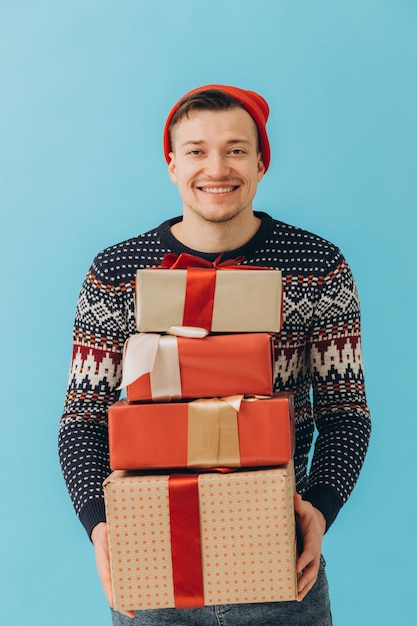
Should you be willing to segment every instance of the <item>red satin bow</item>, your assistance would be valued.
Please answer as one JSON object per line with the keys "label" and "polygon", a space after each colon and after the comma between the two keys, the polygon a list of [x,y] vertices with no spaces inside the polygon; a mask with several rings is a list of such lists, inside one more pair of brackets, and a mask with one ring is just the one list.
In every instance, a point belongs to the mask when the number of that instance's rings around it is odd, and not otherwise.
{"label": "red satin bow", "polygon": [[181,253],[179,256],[174,253],[167,253],[162,260],[161,267],[165,269],[173,269],[202,268],[210,268],[214,269],[228,267],[233,267],[238,266],[245,257],[244,256],[240,256],[234,259],[230,259],[225,261],[221,261],[222,253],[212,262],[197,256],[186,253]]}

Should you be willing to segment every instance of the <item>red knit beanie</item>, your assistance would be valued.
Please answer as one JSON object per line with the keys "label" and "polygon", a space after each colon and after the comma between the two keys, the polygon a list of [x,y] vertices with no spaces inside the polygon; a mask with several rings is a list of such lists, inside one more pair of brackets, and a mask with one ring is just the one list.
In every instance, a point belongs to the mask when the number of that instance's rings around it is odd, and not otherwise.
{"label": "red knit beanie", "polygon": [[170,112],[166,121],[163,138],[164,155],[168,163],[170,162],[169,152],[172,152],[169,131],[169,127],[172,119],[179,106],[186,97],[202,91],[215,89],[234,98],[239,101],[251,116],[255,122],[258,129],[263,163],[265,167],[265,172],[267,171],[270,161],[270,147],[266,129],[266,124],[269,113],[269,106],[265,99],[254,91],[245,90],[235,87],[222,85],[213,84],[199,87],[185,94],[174,106]]}

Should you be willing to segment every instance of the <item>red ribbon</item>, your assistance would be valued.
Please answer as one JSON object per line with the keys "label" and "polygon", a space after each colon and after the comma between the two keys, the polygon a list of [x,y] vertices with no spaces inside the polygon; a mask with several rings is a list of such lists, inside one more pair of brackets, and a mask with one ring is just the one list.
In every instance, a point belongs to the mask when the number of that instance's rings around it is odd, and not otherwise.
{"label": "red ribbon", "polygon": [[183,326],[191,326],[204,328],[210,331],[211,330],[217,269],[236,269],[242,267],[238,264],[245,258],[242,256],[232,259],[221,261],[222,253],[212,262],[197,256],[182,252],[179,256],[173,253],[168,253],[164,256],[161,267],[167,269],[187,269],[187,281],[183,320]]}
{"label": "red ribbon", "polygon": [[204,597],[201,548],[198,488],[198,474],[184,475],[174,474],[169,477],[169,490],[171,545],[173,573],[174,599],[176,608],[195,608],[204,606]]}
{"label": "red ribbon", "polygon": [[164,257],[160,267],[166,269],[187,269],[187,277],[186,292],[183,319],[183,325],[204,328],[211,331],[216,279],[216,270],[234,270],[239,269],[260,270],[271,269],[258,266],[239,265],[246,258],[242,256],[221,262],[223,252],[212,262],[192,254],[184,253],[177,255],[173,253],[167,253]]}
{"label": "red ribbon", "polygon": [[216,271],[214,268],[210,269],[189,268],[187,271],[187,279],[185,300],[184,304],[183,321],[183,326],[194,326],[204,328],[209,331],[211,330],[214,304],[214,300],[216,280]]}
{"label": "red ribbon", "polygon": [[182,253],[179,255],[172,253],[167,253],[162,260],[161,267],[165,269],[177,269],[200,268],[212,268],[216,269],[240,267],[240,263],[246,257],[240,256],[235,259],[230,259],[225,261],[221,261],[222,253],[212,262],[197,256],[186,253]]}

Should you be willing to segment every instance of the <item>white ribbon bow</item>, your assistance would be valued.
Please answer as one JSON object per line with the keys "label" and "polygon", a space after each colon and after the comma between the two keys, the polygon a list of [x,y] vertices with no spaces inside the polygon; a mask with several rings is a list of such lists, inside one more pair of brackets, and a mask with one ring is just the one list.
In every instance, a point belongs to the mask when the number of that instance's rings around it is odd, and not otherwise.
{"label": "white ribbon bow", "polygon": [[207,329],[199,328],[178,326],[169,328],[168,334],[164,335],[153,333],[138,333],[129,338],[125,343],[123,357],[123,370],[122,381],[119,389],[126,387],[145,374],[150,373],[152,399],[174,399],[181,398],[181,383],[178,350],[177,337],[202,338],[208,334]]}

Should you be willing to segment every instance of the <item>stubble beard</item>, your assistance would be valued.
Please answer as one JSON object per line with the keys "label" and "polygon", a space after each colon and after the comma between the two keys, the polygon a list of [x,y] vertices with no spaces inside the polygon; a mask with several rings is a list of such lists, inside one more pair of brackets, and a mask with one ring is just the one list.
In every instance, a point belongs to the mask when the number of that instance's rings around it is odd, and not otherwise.
{"label": "stubble beard", "polygon": [[220,206],[218,210],[215,208],[209,210],[205,210],[193,205],[188,205],[189,210],[197,216],[202,221],[206,223],[217,224],[228,223],[232,222],[244,212],[248,207],[240,204],[235,207],[224,211]]}
{"label": "stubble beard", "polygon": [[[213,206],[205,208],[195,202],[187,203],[188,209],[204,222],[207,223],[218,224],[231,222],[248,209],[248,205],[252,211],[252,202],[244,203],[241,199],[237,199],[234,205],[228,205],[229,200],[226,197],[224,200],[218,199],[218,204],[216,207],[216,198],[214,193],[212,198],[208,192],[207,195],[214,202]],[[238,185],[240,189],[241,183],[242,182],[234,180],[235,181],[221,181],[225,186],[229,185],[234,186]],[[204,184],[199,183],[194,187],[204,187]],[[198,191],[198,193],[206,193],[204,192]]]}

